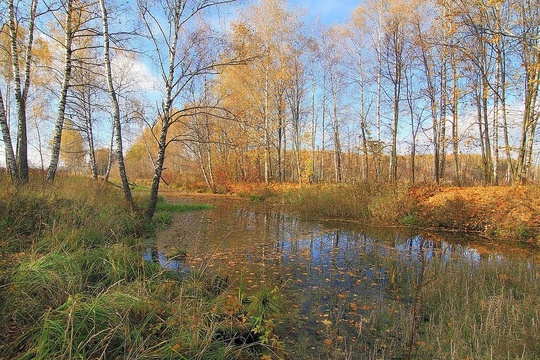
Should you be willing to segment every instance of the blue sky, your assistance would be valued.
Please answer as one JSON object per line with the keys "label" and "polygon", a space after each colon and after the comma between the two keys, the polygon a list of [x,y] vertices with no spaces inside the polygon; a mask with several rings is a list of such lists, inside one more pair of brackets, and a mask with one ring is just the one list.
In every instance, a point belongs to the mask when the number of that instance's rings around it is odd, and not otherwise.
{"label": "blue sky", "polygon": [[294,7],[300,6],[307,9],[308,13],[307,14],[308,21],[314,20],[318,18],[323,24],[329,25],[333,25],[347,22],[351,13],[361,2],[361,0],[289,0],[290,5]]}
{"label": "blue sky", "polygon": [[[301,8],[305,15],[305,21],[306,25],[316,24],[317,23],[328,26],[345,23],[349,20],[351,12],[361,4],[363,0],[286,0],[290,10]],[[226,22],[238,16],[238,11],[252,4],[257,4],[261,0],[239,0],[229,7],[223,7],[220,11],[222,18],[221,22]]]}

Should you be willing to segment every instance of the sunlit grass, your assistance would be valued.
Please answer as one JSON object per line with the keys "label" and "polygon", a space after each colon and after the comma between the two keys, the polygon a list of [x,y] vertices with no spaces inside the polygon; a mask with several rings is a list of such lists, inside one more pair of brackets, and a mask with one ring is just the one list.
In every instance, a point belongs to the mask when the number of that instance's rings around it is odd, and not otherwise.
{"label": "sunlit grass", "polygon": [[[0,229],[2,233],[0,259],[0,358],[42,359],[55,358],[202,358],[213,359],[242,357],[247,359],[258,358],[252,347],[234,343],[233,338],[217,339],[216,330],[225,326],[240,329],[231,331],[235,334],[244,332],[245,324],[232,314],[241,313],[242,304],[227,305],[231,296],[225,286],[221,292],[213,291],[213,278],[203,272],[198,276],[181,277],[162,268],[156,263],[143,260],[142,236],[152,236],[153,224],[145,223],[142,212],[131,212],[123,200],[121,192],[110,185],[81,178],[58,178],[53,186],[44,186],[40,181],[14,191],[6,178],[0,179]],[[210,209],[209,205],[192,205],[170,204],[160,201],[157,214],[171,214],[175,212]]]}
{"label": "sunlit grass", "polygon": [[295,206],[303,216],[318,218],[351,219],[362,221],[371,221],[386,222],[392,224],[397,222],[406,215],[405,196],[406,188],[381,184],[357,183],[359,184],[339,184],[317,185],[302,187],[283,192],[279,196],[280,202]]}

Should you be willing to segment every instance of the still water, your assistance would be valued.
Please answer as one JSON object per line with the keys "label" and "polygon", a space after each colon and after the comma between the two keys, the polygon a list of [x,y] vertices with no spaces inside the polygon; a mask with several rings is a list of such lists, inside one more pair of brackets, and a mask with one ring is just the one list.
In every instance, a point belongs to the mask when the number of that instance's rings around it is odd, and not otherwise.
{"label": "still water", "polygon": [[[476,244],[473,239],[460,236],[423,233],[401,228],[366,228],[350,222],[306,220],[284,207],[252,203],[241,199],[201,197],[180,197],[168,201],[184,203],[210,203],[215,206],[212,210],[175,214],[172,225],[158,234],[157,248],[149,249],[145,256],[160,262],[163,267],[182,272],[201,270],[230,279],[231,286],[242,287],[246,293],[253,292],[262,287],[273,288],[277,286],[281,288],[290,306],[287,314],[275,328],[287,347],[298,354],[324,354],[314,358],[347,357],[356,346],[361,347],[362,335],[369,324],[373,309],[385,307],[389,314],[397,313],[413,301],[414,291],[400,289],[396,277],[418,276],[424,264],[435,261],[442,263],[459,260],[473,268],[481,262],[497,262],[506,257],[519,256],[535,260],[535,251],[526,249],[514,249],[518,254],[498,248],[484,240]],[[396,273],[398,265],[411,270],[405,275]],[[168,256],[179,253],[186,254],[178,260],[169,260]]]}

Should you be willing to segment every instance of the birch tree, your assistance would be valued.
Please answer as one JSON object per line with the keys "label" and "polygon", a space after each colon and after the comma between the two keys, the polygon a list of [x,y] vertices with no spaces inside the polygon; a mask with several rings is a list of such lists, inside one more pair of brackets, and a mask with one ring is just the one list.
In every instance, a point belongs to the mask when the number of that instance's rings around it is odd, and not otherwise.
{"label": "birch tree", "polygon": [[111,66],[110,43],[110,38],[108,20],[108,13],[104,0],[100,0],[100,5],[102,17],[103,45],[103,58],[106,74],[106,81],[112,108],[114,134],[116,143],[116,159],[118,163],[124,196],[131,209],[135,209],[135,203],[132,196],[127,175],[124,161],[123,148],[122,130],[120,118],[120,109],[116,90],[113,81],[113,76]]}
{"label": "birch tree", "polygon": [[147,219],[151,219],[156,209],[158,194],[164,168],[167,147],[170,143],[181,139],[181,134],[169,134],[169,130],[172,124],[185,116],[192,116],[193,110],[188,104],[182,101],[182,96],[186,94],[195,78],[215,72],[217,67],[235,62],[224,55],[220,58],[210,51],[210,46],[217,46],[215,34],[210,28],[202,26],[200,20],[205,10],[209,10],[218,6],[232,2],[235,0],[181,0],[148,2],[144,0],[138,0],[138,6],[141,18],[145,25],[148,36],[153,46],[158,68],[163,82],[163,96],[158,111],[158,119],[161,129],[156,139],[158,147],[146,216]]}
{"label": "birch tree", "polygon": [[321,51],[323,58],[323,65],[325,68],[325,72],[328,76],[328,89],[323,89],[323,91],[328,91],[332,104],[331,113],[332,125],[333,143],[334,147],[333,151],[334,169],[334,181],[338,183],[342,181],[342,158],[341,135],[340,129],[341,125],[341,98],[344,90],[345,84],[343,71],[341,67],[342,59],[341,49],[339,48],[337,39],[341,37],[340,30],[335,28],[329,30],[322,41]]}
{"label": "birch tree", "polygon": [[395,5],[385,22],[385,32],[383,52],[383,58],[386,64],[386,70],[385,74],[391,85],[390,96],[392,111],[391,136],[390,167],[390,174],[389,178],[391,182],[397,182],[398,177],[397,174],[397,145],[400,114],[400,107],[404,65],[405,60],[404,55],[406,26],[405,17],[406,11],[400,3]]}
{"label": "birch tree", "polygon": [[518,29],[516,34],[523,71],[524,93],[523,97],[524,101],[524,110],[518,152],[518,157],[515,170],[516,176],[521,183],[525,183],[531,178],[533,167],[533,147],[540,114],[538,110],[540,83],[540,6],[537,1],[524,0],[517,3],[518,23]]}
{"label": "birch tree", "polygon": [[59,100],[58,103],[57,118],[55,124],[52,145],[52,151],[50,164],[48,168],[46,178],[48,182],[53,182],[55,177],[59,162],[60,154],[62,132],[64,124],[67,99],[71,77],[72,67],[72,59],[73,49],[72,47],[74,35],[77,29],[77,25],[74,21],[73,16],[75,14],[74,3],[75,0],[66,0],[62,5],[64,13],[64,19],[62,28],[64,35],[64,40],[62,45],[63,53],[63,66]]}
{"label": "birch tree", "polygon": [[[38,0],[32,0],[29,5],[28,24],[28,33],[25,44],[24,49],[20,49],[18,39],[20,22],[16,15],[17,10],[22,12],[22,8],[16,8],[13,0],[9,0],[8,5],[8,17],[11,51],[11,63],[13,72],[14,92],[16,102],[18,126],[17,133],[16,159],[17,171],[11,175],[17,177],[17,182],[22,184],[27,183],[29,179],[28,158],[27,119],[26,110],[29,90],[31,85],[32,49],[34,42],[34,32],[37,13]],[[20,52],[24,53],[23,69],[21,69],[19,56]],[[10,146],[7,142],[5,146]],[[9,167],[12,168],[14,164]]]}
{"label": "birch tree", "polygon": [[6,164],[10,174],[11,179],[13,183],[17,183],[19,179],[18,176],[18,170],[12,143],[4,104],[4,100],[2,95],[2,91],[0,89],[0,129],[2,132],[2,138],[4,143],[4,147],[6,154]]}

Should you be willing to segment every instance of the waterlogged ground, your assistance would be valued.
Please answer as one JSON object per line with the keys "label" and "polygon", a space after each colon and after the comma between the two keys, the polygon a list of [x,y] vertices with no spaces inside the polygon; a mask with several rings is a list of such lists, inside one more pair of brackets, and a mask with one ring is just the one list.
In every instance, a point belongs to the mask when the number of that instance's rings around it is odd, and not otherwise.
{"label": "waterlogged ground", "polygon": [[228,279],[230,285],[249,294],[261,287],[280,287],[286,297],[286,312],[278,321],[274,332],[282,339],[289,358],[323,359],[406,358],[409,352],[419,354],[424,343],[421,338],[419,322],[428,321],[415,315],[423,305],[421,295],[424,288],[437,286],[437,279],[426,270],[436,263],[438,269],[444,269],[449,263],[460,262],[467,272],[484,263],[496,263],[508,258],[515,258],[522,262],[538,262],[538,253],[532,249],[515,249],[510,252],[483,241],[481,246],[459,236],[449,237],[427,234],[419,235],[408,230],[395,228],[381,229],[367,229],[351,223],[324,221],[315,222],[303,220],[292,212],[280,207],[227,198],[184,197],[169,200],[175,202],[211,203],[215,205],[213,210],[174,214],[173,225],[159,234],[156,248],[147,250],[146,258],[160,261],[163,266],[180,271],[203,270]]}

